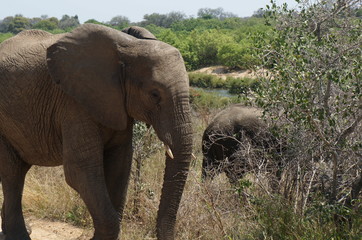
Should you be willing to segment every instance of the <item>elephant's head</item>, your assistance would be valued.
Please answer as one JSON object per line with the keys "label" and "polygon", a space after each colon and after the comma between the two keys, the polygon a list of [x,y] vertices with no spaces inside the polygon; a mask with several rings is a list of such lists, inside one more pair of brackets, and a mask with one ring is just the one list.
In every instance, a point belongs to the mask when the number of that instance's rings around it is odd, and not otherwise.
{"label": "elephant's head", "polygon": [[164,180],[157,221],[157,232],[159,239],[173,239],[176,216],[187,175],[192,150],[192,132],[189,101],[188,78],[182,58],[178,50],[171,46],[155,39],[146,29],[137,28],[124,30],[126,33],[102,26],[90,24],[86,24],[61,38],[54,44],[48,48],[47,54],[49,71],[53,80],[58,83],[65,92],[71,96],[80,104],[102,125],[121,131],[127,128],[127,122],[132,118],[142,121],[153,126],[160,140],[172,150],[174,159],[166,155],[166,166]]}

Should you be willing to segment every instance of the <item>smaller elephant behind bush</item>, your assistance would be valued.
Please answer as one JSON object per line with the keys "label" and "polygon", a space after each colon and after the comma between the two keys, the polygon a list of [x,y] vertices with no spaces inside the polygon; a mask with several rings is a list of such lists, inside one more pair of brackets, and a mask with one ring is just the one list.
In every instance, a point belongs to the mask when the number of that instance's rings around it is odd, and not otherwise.
{"label": "smaller elephant behind bush", "polygon": [[202,166],[202,179],[213,178],[220,173],[225,172],[231,183],[236,183],[247,171],[259,169],[264,169],[271,166],[269,159],[275,159],[275,154],[279,152],[279,145],[277,140],[271,133],[266,122],[261,118],[262,112],[259,108],[247,107],[241,104],[234,104],[218,113],[212,120],[204,132],[202,140],[203,163]]}

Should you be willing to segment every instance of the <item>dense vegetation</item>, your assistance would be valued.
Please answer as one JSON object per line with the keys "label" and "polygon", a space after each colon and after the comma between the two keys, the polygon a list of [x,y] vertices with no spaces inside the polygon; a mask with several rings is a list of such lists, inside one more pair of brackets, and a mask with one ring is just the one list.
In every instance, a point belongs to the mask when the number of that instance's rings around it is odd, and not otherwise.
{"label": "dense vegetation", "polygon": [[[268,9],[266,20],[273,28],[267,42],[264,37],[255,41],[260,42],[259,55],[264,61],[261,67],[270,69],[270,77],[264,80],[256,92],[254,102],[265,110],[265,114],[276,122],[281,130],[274,134],[284,140],[287,149],[284,166],[285,188],[278,193],[288,194],[295,212],[317,224],[331,224],[322,239],[358,239],[362,236],[361,230],[353,231],[361,228],[362,200],[361,196],[362,186],[362,90],[362,19],[356,17],[357,10],[361,8],[360,1],[347,0],[343,1],[316,1],[312,4],[306,1],[298,1],[298,9],[288,9],[285,5],[280,7],[273,3]],[[317,236],[304,236],[304,239],[317,239]],[[283,181],[279,181],[279,186],[283,186]]]}
{"label": "dense vegetation", "polygon": [[[231,98],[192,88],[190,92],[195,134],[194,152],[197,158],[193,161],[178,220],[178,239],[226,239],[230,240],[243,239],[315,239],[319,240],[332,239],[361,239],[362,233],[362,79],[362,13],[360,0],[316,1],[311,5],[306,1],[296,0],[298,7],[294,9],[276,5],[273,1],[265,10],[258,10],[253,17],[243,19],[219,9],[200,9],[198,18],[189,18],[177,12],[145,15],[144,21],[135,24],[149,28],[158,38],[180,48],[189,71],[216,64],[226,65],[231,69],[268,69],[268,74],[262,78],[223,78],[190,71],[190,85],[204,88],[224,88],[239,95]],[[200,182],[201,152],[201,136],[211,117],[220,109],[234,102],[242,102],[263,108],[271,126],[278,130],[274,134],[285,150],[281,153],[280,178],[271,174],[266,163],[261,163],[236,185],[230,185],[223,175],[210,182]],[[135,129],[135,159],[137,163],[134,169],[124,221],[123,239],[139,239],[152,238],[164,163],[158,160],[163,158],[162,144],[157,141],[154,133],[138,122]],[[24,195],[24,204],[27,214],[38,213],[40,217],[59,218],[85,227],[91,224],[87,211],[75,193],[69,190],[65,183],[54,185],[52,178],[59,178],[62,174],[60,169],[53,171],[35,168],[31,172]],[[0,42],[23,28],[38,28],[53,32],[69,31],[78,24],[77,17],[63,17],[60,21],[44,16],[38,21],[16,16],[0,20]],[[100,23],[93,19],[87,22],[107,25],[120,29],[133,24],[126,17],[118,16],[105,23]],[[240,148],[240,155],[254,159],[253,149]]]}

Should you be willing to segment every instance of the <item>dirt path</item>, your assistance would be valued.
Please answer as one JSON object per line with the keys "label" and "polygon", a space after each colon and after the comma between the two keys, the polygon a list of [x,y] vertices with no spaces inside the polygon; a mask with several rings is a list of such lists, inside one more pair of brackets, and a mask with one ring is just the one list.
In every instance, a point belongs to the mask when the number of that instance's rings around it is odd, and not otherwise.
{"label": "dirt path", "polygon": [[[91,238],[91,231],[78,228],[66,223],[60,222],[54,222],[46,220],[38,219],[27,219],[27,222],[30,226],[32,231],[31,236],[32,240],[85,240]],[[0,240],[4,240],[4,236],[0,235]]]}

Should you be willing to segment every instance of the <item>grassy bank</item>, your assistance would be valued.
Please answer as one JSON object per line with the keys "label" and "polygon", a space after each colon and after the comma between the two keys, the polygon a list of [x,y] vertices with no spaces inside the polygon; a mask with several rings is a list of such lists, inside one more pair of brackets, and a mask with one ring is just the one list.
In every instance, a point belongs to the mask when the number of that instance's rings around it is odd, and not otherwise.
{"label": "grassy bank", "polygon": [[197,72],[190,72],[189,75],[190,82],[190,86],[202,88],[223,89],[227,89],[230,94],[240,95],[241,94],[247,94],[252,91],[255,91],[260,85],[260,79],[258,78],[242,77],[244,78],[232,77],[229,76],[225,78],[215,75],[205,73]]}

